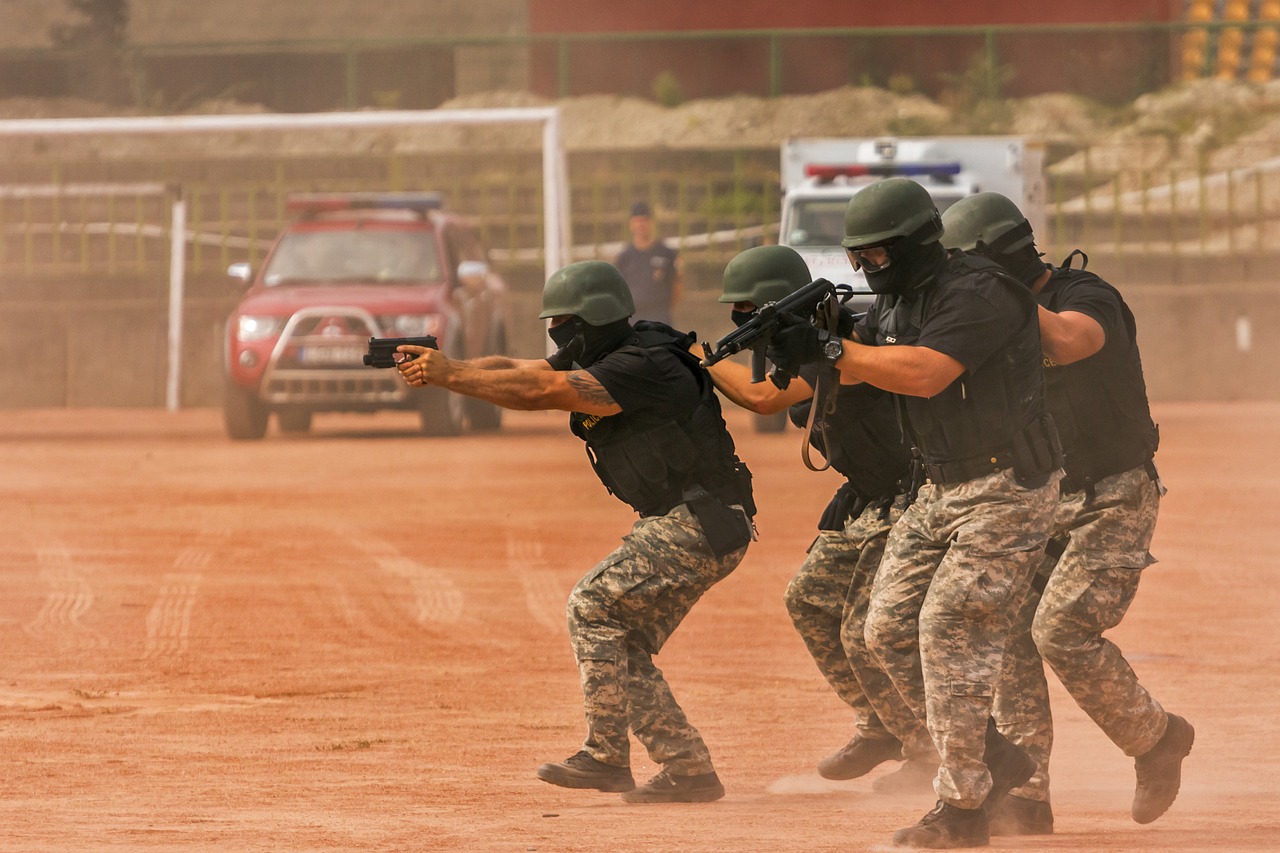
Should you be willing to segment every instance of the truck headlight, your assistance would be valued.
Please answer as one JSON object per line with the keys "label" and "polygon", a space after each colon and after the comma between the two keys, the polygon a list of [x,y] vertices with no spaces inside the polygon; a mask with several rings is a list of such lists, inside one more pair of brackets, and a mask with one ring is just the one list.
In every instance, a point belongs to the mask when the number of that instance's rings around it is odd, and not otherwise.
{"label": "truck headlight", "polygon": [[399,314],[395,315],[385,315],[377,319],[384,331],[393,332],[399,336],[412,336],[435,335],[439,328],[439,316],[435,314]]}
{"label": "truck headlight", "polygon": [[250,343],[260,341],[273,337],[280,329],[283,323],[279,317],[252,315],[241,315],[237,321],[237,331],[236,336],[239,341]]}

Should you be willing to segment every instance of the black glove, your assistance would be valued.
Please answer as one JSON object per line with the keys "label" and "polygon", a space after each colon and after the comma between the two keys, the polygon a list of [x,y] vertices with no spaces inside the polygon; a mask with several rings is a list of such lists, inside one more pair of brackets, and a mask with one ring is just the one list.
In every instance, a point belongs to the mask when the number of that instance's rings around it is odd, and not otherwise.
{"label": "black glove", "polygon": [[780,370],[791,375],[797,375],[799,366],[819,361],[823,358],[823,344],[820,331],[808,321],[794,315],[783,313],[778,316],[778,330],[774,333],[765,354]]}

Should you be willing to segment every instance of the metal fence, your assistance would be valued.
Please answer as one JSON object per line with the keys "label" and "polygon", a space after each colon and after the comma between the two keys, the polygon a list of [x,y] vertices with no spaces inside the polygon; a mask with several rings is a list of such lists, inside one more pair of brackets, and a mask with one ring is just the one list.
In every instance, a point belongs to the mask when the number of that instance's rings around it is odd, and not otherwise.
{"label": "metal fence", "polygon": [[[1204,155],[1190,163],[1150,158],[1147,149],[1126,151],[1115,146],[1081,151],[1049,167],[1046,233],[1038,235],[1041,248],[1052,255],[1078,246],[1119,255],[1177,255],[1268,254],[1280,249],[1280,143],[1255,145],[1245,159],[1238,148],[1219,158]],[[447,207],[475,218],[485,241],[501,264],[539,268],[543,255],[542,191],[536,156],[517,156],[497,164],[489,154],[480,166],[461,153],[452,159],[434,155],[366,160],[357,170],[348,162],[256,164],[249,178],[235,178],[235,170],[169,170],[164,183],[180,185],[187,201],[188,267],[191,273],[219,272],[235,261],[258,262],[285,220],[284,198],[290,191],[429,190],[442,192]],[[611,257],[625,238],[627,212],[634,200],[644,199],[652,205],[660,234],[680,247],[690,263],[721,264],[746,247],[775,239],[780,201],[777,149],[691,152],[575,153],[569,157],[571,241],[575,257]],[[0,188],[0,270],[31,275],[141,273],[166,267],[169,247],[167,199],[149,184],[106,191],[84,177],[84,169],[50,167],[39,191]]]}

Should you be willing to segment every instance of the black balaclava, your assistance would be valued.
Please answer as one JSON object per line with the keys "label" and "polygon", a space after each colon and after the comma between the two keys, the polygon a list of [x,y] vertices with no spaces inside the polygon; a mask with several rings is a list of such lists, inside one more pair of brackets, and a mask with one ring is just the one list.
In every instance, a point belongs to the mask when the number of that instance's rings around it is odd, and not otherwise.
{"label": "black balaclava", "polygon": [[580,368],[588,367],[616,349],[633,336],[634,332],[628,318],[599,326],[590,325],[577,316],[548,329],[548,334],[559,349],[548,360],[555,369],[568,369],[576,364]]}
{"label": "black balaclava", "polygon": [[747,312],[734,310],[731,313],[731,320],[735,326],[739,328],[756,316],[757,311],[751,311]]}
{"label": "black balaclava", "polygon": [[947,255],[945,248],[935,240],[922,245],[911,240],[916,235],[910,235],[888,247],[890,262],[886,267],[878,271],[863,270],[866,280],[871,291],[878,294],[905,294],[931,280],[945,266]]}

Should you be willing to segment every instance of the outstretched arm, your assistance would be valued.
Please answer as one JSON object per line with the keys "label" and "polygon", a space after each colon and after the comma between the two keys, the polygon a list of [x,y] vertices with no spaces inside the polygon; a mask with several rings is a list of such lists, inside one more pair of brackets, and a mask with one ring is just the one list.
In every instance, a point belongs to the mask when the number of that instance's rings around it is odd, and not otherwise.
{"label": "outstretched arm", "polygon": [[514,367],[481,367],[471,362],[454,361],[435,350],[424,350],[413,360],[400,365],[400,374],[410,386],[433,385],[515,410],[559,410],[599,415],[620,414],[621,409],[595,377],[586,371],[554,371],[544,360],[514,361]]}

